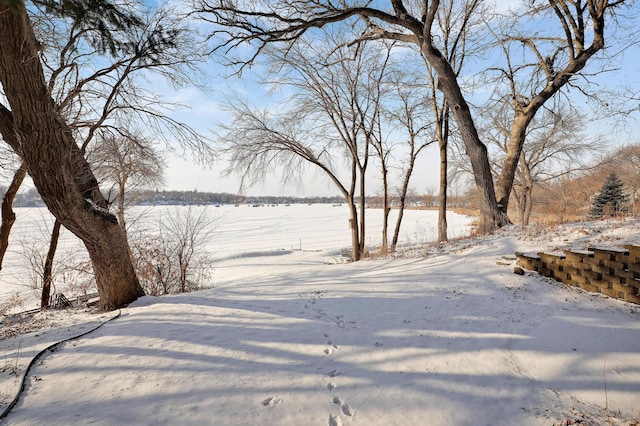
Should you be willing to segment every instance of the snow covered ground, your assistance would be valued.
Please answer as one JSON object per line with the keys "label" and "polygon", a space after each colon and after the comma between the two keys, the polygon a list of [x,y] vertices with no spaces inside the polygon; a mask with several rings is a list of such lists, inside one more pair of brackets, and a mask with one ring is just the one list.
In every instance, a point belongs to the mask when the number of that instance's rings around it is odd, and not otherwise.
{"label": "snow covered ground", "polygon": [[[497,425],[638,424],[640,412],[640,306],[581,291],[531,273],[514,275],[514,252],[582,248],[590,244],[611,246],[640,242],[640,219],[565,225],[557,228],[535,228],[523,235],[517,227],[506,228],[491,236],[405,250],[402,256],[337,264],[334,252],[294,250],[278,255],[233,256],[216,263],[214,288],[202,292],[157,298],[145,297],[122,311],[121,316],[82,338],[64,344],[44,356],[29,373],[24,394],[4,422],[10,425],[126,424],[239,425]],[[50,343],[80,333],[118,313],[98,314],[80,310],[73,313],[46,312],[32,318],[42,330],[24,333],[25,323],[4,324],[0,345],[0,405],[5,408],[17,390],[19,374],[33,355]]]}

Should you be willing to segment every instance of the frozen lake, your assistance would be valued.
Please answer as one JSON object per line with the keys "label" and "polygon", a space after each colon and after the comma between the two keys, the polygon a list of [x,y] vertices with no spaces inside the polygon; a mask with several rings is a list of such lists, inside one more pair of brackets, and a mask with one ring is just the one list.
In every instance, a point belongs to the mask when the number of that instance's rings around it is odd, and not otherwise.
{"label": "frozen lake", "polygon": [[[348,210],[346,205],[333,206],[328,204],[293,204],[253,207],[248,205],[200,206],[161,206],[149,207],[137,206],[128,211],[128,223],[132,228],[152,233],[159,227],[159,222],[172,217],[185,217],[190,207],[193,215],[197,215],[203,211],[210,220],[211,227],[205,250],[214,269],[230,259],[236,262],[241,258],[248,268],[254,260],[262,256],[285,255],[295,252],[313,252],[323,256],[339,257],[342,249],[349,248],[352,242],[348,222]],[[24,302],[23,310],[38,306],[38,291],[31,289],[39,278],[30,263],[39,257],[36,253],[46,253],[53,219],[45,208],[17,208],[17,219],[12,232],[10,244],[0,275],[0,299],[19,292]],[[432,242],[437,238],[437,212],[429,210],[406,210],[401,228],[399,246],[418,246]],[[76,262],[87,257],[81,242],[68,231],[63,230],[56,258],[59,264],[63,262]],[[380,245],[381,238],[382,209],[366,209],[366,244],[371,250]],[[449,238],[468,236],[473,218],[452,213],[448,213]],[[73,280],[67,272],[56,275],[56,289],[69,296],[80,290],[69,287]],[[397,211],[392,209],[389,222],[389,242],[395,225]]]}

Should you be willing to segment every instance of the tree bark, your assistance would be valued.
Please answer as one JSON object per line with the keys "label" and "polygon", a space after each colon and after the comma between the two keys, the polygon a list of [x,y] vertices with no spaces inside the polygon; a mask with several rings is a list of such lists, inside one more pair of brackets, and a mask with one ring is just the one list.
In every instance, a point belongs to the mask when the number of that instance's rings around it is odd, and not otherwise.
{"label": "tree bark", "polygon": [[41,312],[49,308],[49,302],[51,291],[51,286],[53,282],[53,263],[58,244],[61,225],[59,221],[55,219],[50,240],[50,244],[46,258],[43,273],[43,285],[41,295]]}
{"label": "tree bark", "polygon": [[92,262],[100,299],[99,307],[103,310],[115,309],[126,305],[144,294],[133,269],[126,238],[115,217],[106,210],[107,204],[98,187],[97,181],[81,151],[72,136],[71,131],[60,115],[47,89],[42,66],[38,58],[39,45],[36,39],[24,5],[20,2],[14,6],[0,4],[0,81],[12,112],[14,132],[19,146],[13,148],[22,158],[33,181],[45,204],[60,223],[83,241]]}
{"label": "tree bark", "polygon": [[361,254],[359,234],[357,208],[355,203],[353,199],[348,200],[348,206],[350,211],[350,215],[349,224],[351,232],[352,240],[352,249],[351,258],[353,262],[361,260]]}
{"label": "tree bark", "polygon": [[360,218],[359,223],[360,227],[359,234],[359,260],[365,252],[365,231],[366,229],[365,225],[366,211],[365,213],[366,205],[365,182],[365,175],[363,170],[361,168],[360,179],[360,197],[359,201],[360,209]]}
{"label": "tree bark", "polygon": [[516,115],[512,124],[510,139],[507,149],[500,176],[496,184],[496,198],[503,212],[507,213],[509,204],[509,199],[520,159],[526,138],[526,131],[528,126],[539,108],[526,112],[517,106]]}
{"label": "tree bark", "polygon": [[[389,190],[388,185],[388,175],[387,170],[385,165],[383,165],[382,168],[383,194],[383,214],[382,235],[381,254],[386,255],[389,249],[388,240],[388,224],[390,211],[388,194]],[[392,252],[394,249],[392,246]]]}
{"label": "tree bark", "polygon": [[398,216],[395,224],[391,247],[391,252],[395,252],[398,244],[400,230],[406,206],[406,200],[410,178],[412,174],[414,166],[414,158],[413,155],[403,181],[402,187],[400,191],[400,197],[398,209]]}
{"label": "tree bark", "polygon": [[439,191],[438,224],[438,242],[443,242],[448,241],[447,211],[448,171],[448,163],[447,142],[445,138],[439,137],[438,139],[440,155],[440,182]]}
{"label": "tree bark", "polygon": [[13,202],[18,191],[26,175],[26,167],[23,162],[15,173],[11,183],[3,198],[1,210],[2,223],[0,227],[0,272],[2,269],[2,265],[5,253],[8,248],[10,232],[16,219],[15,213],[13,210]]}

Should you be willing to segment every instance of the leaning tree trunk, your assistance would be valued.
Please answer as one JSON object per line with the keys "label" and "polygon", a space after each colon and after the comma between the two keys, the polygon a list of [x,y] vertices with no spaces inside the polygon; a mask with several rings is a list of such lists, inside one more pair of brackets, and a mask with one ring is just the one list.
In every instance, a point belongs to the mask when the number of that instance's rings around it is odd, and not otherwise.
{"label": "leaning tree trunk", "polygon": [[405,174],[400,192],[400,201],[398,210],[398,214],[395,225],[391,248],[391,252],[395,252],[399,239],[399,235],[406,205],[406,200],[409,187],[409,183],[415,166],[415,157],[413,147],[411,150],[412,155],[407,170]]}
{"label": "leaning tree trunk", "polygon": [[0,226],[0,270],[1,270],[4,257],[9,244],[9,238],[12,227],[15,222],[16,218],[15,212],[13,210],[13,202],[18,191],[26,175],[26,166],[23,162],[15,173],[11,183],[4,196],[2,201],[1,214],[2,222]]}
{"label": "leaning tree trunk", "polygon": [[496,185],[496,198],[502,210],[507,213],[509,205],[509,199],[513,186],[525,141],[527,128],[537,110],[532,110],[523,111],[520,107],[516,111],[516,116],[512,124],[510,139],[500,175]]}
{"label": "leaning tree trunk", "polygon": [[41,311],[48,309],[50,305],[49,302],[51,293],[51,289],[53,281],[53,262],[57,249],[61,227],[60,222],[56,219],[53,226],[48,250],[43,271],[43,279],[41,297]]}
{"label": "leaning tree trunk", "polygon": [[489,233],[500,227],[510,223],[508,217],[498,206],[486,147],[479,138],[469,107],[457,83],[455,73],[441,53],[431,45],[430,41],[422,43],[422,50],[425,56],[438,75],[438,89],[442,91],[457,123],[461,138],[464,144],[471,163],[476,185],[482,192],[481,216],[478,232],[483,233]]}
{"label": "leaning tree trunk", "polygon": [[43,69],[38,57],[39,44],[36,39],[24,5],[19,1],[12,6],[0,3],[0,80],[13,117],[13,125],[18,145],[12,147],[23,159],[38,191],[50,211],[62,225],[82,240],[90,256],[100,297],[99,307],[104,311],[124,306],[144,294],[132,265],[126,238],[115,217],[106,210],[107,204],[98,187],[97,181],[87,162],[72,136],[71,131],[58,112],[45,83]]}

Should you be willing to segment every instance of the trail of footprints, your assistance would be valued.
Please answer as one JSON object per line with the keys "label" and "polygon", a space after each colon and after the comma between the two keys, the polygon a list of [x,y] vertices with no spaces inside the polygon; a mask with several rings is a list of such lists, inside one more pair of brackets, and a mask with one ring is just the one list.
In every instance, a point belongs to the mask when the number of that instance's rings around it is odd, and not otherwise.
{"label": "trail of footprints", "polygon": [[[342,415],[352,419],[355,417],[355,410],[347,403],[345,401],[343,397],[338,395],[333,395],[330,400],[331,405],[336,407],[340,410],[338,414],[329,414],[328,426],[343,426]],[[326,386],[331,395],[337,388],[336,379],[343,375],[342,371],[334,369],[330,371],[327,375],[330,379]],[[323,351],[327,355],[332,355],[335,351],[341,348],[331,340],[327,340],[327,346]],[[324,338],[330,338],[329,334],[324,333]]]}
{"label": "trail of footprints", "polygon": [[[334,393],[338,387],[337,382],[344,373],[336,368],[326,373],[329,380],[326,385],[329,395],[329,404],[333,410],[329,415],[328,426],[344,426],[343,419],[354,419],[356,412],[340,395]],[[334,324],[342,329],[350,328],[353,329],[359,329],[355,322],[345,323],[343,315],[339,315],[334,317],[327,314],[321,309],[315,305],[318,300],[322,299],[327,291],[318,291],[312,293],[310,299],[305,303],[304,308],[314,311],[316,319]],[[332,341],[329,334],[325,333],[323,338],[330,339],[326,341],[327,346],[323,349],[324,355],[331,356],[341,347]],[[271,396],[261,402],[266,407],[273,407],[282,403],[282,399]],[[381,343],[376,342],[376,346],[381,346]],[[309,295],[301,293],[301,297]]]}
{"label": "trail of footprints", "polygon": [[[340,328],[345,329],[349,328],[354,329],[359,329],[355,321],[345,322],[343,315],[332,316],[328,314],[322,309],[316,305],[316,302],[322,299],[328,292],[324,290],[312,292],[308,301],[304,305],[304,309],[311,309],[315,313],[314,318],[323,321],[333,323]],[[300,293],[300,297],[307,296],[309,294]]]}
{"label": "trail of footprints", "polygon": [[[355,415],[354,409],[346,402],[342,396],[334,395],[334,392],[338,387],[336,383],[343,374],[340,370],[334,369],[327,373],[329,380],[326,387],[330,394],[329,402],[333,412],[337,408],[338,414],[330,413],[328,421],[329,426],[343,426],[343,418],[349,419],[353,419]],[[317,301],[322,299],[326,295],[326,291],[318,291],[311,294],[311,297],[304,306],[307,309],[311,309],[315,314],[315,318],[325,322],[333,323],[338,327],[342,329],[350,328],[353,329],[359,329],[355,322],[345,323],[343,315],[332,316],[325,313],[323,309],[316,305]],[[329,334],[325,332],[324,336],[327,340],[327,345],[323,351],[325,355],[330,356],[340,349],[340,346],[332,341]]]}

